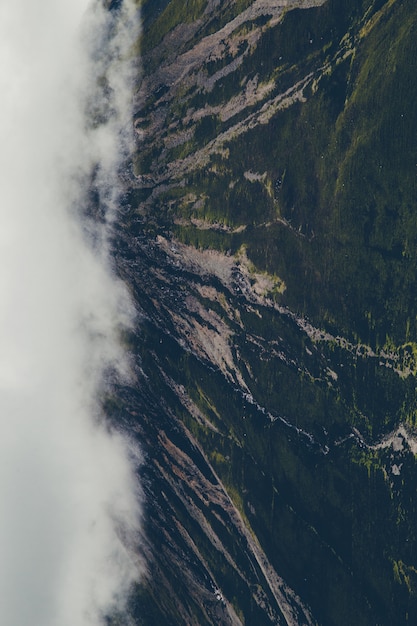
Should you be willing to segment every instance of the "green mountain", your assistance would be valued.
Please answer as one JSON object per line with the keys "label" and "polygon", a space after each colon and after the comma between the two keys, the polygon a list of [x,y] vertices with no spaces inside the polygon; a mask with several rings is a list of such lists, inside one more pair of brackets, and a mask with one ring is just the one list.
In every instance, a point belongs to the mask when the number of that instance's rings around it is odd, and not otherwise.
{"label": "green mountain", "polygon": [[142,469],[147,515],[145,554],[149,571],[136,595],[137,623],[144,625],[220,625],[317,624],[321,626],[399,626],[417,622],[417,435],[416,431],[417,315],[417,4],[409,0],[142,0],[141,70],[137,86],[135,124],[139,145],[126,186],[126,208],[116,241],[118,270],[130,285],[141,314],[137,335],[127,338],[138,362],[138,389],[123,417],[139,434],[146,458]]}

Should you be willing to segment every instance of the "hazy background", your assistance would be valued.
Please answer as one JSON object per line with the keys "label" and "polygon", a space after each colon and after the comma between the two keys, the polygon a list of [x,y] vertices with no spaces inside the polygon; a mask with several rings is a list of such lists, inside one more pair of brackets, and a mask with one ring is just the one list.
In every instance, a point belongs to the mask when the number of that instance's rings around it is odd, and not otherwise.
{"label": "hazy background", "polygon": [[[83,0],[0,1],[0,504],[0,623],[9,626],[82,626],[100,624],[105,613],[121,607],[131,584],[141,570],[129,549],[136,543],[140,526],[139,494],[135,472],[139,456],[130,442],[107,427],[101,415],[99,397],[106,389],[105,374],[112,371],[129,378],[129,363],[118,342],[119,331],[132,323],[134,312],[125,287],[112,275],[106,239],[117,201],[117,170],[130,145],[130,67],[125,55],[135,36],[137,21],[133,8],[127,6],[117,28],[112,16],[100,7],[100,3]],[[86,213],[87,186],[93,174],[104,216],[100,230],[78,217]]]}

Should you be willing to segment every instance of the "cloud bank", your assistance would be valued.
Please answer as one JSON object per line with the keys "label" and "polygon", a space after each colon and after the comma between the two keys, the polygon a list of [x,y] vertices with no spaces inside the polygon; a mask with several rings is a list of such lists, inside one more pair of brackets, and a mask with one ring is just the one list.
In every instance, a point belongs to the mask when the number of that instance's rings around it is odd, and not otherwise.
{"label": "cloud bank", "polygon": [[[77,0],[15,0],[0,3],[0,503],[0,623],[9,626],[99,626],[111,612],[122,610],[130,587],[140,573],[140,565],[133,556],[140,528],[140,497],[135,471],[138,460],[133,448],[122,435],[111,430],[100,413],[100,396],[106,389],[106,375],[129,378],[129,364],[119,342],[120,331],[132,324],[134,312],[125,286],[112,275],[107,236],[117,201],[117,171],[130,148],[130,76],[129,53],[137,23],[134,7],[126,3],[118,12],[108,13],[99,1]],[[100,228],[80,217],[87,213],[88,187],[92,180],[100,199],[102,219]]]}

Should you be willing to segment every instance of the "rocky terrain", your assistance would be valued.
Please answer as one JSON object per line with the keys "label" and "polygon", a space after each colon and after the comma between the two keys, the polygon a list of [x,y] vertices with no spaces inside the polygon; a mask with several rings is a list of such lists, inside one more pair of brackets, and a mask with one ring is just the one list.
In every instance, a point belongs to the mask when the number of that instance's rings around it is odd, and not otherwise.
{"label": "rocky terrain", "polygon": [[415,270],[417,233],[416,209],[417,117],[414,111],[417,9],[410,0],[233,0],[143,1],[142,61],[137,87],[135,125],[138,149],[129,172],[125,174],[126,196],[114,240],[118,270],[132,291],[139,313],[137,332],[125,338],[136,363],[136,387],[122,390],[123,402],[109,408],[141,441],[145,457],[142,478],[147,513],[145,554],[149,572],[135,595],[134,623],[174,625],[237,624],[403,625],[417,619],[416,484],[416,399],[417,311]]}

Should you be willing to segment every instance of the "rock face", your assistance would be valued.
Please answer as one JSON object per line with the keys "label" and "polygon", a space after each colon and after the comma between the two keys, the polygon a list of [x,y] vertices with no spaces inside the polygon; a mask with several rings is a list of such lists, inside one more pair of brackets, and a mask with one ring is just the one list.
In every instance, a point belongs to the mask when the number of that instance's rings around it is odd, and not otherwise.
{"label": "rock face", "polygon": [[137,363],[137,387],[123,390],[124,403],[116,414],[141,440],[145,456],[142,472],[147,512],[145,552],[149,572],[135,596],[134,619],[140,625],[370,625],[399,626],[417,621],[416,468],[416,395],[417,348],[416,251],[417,82],[415,78],[417,6],[410,0],[193,0],[143,0],[142,68],[136,96],[137,153],[126,181],[125,208],[115,233],[116,267],[130,286],[140,313],[137,334],[126,338]]}

